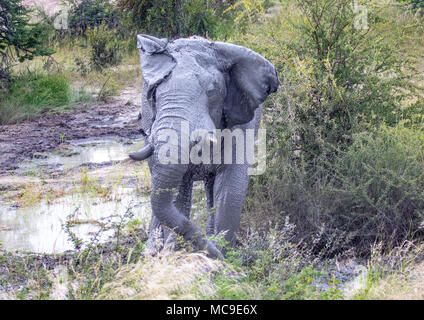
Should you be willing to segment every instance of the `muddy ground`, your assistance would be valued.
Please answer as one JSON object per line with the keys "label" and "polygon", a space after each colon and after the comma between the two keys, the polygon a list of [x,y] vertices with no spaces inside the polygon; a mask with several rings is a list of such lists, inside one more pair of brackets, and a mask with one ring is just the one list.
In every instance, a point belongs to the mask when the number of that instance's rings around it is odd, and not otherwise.
{"label": "muddy ground", "polygon": [[52,150],[58,146],[70,140],[107,136],[115,136],[127,138],[135,138],[140,137],[140,125],[139,118],[140,105],[120,97],[112,100],[106,103],[102,102],[88,106],[81,106],[76,108],[73,112],[63,114],[48,114],[40,116],[38,119],[17,124],[0,126],[0,174],[16,169],[23,160],[27,159]]}

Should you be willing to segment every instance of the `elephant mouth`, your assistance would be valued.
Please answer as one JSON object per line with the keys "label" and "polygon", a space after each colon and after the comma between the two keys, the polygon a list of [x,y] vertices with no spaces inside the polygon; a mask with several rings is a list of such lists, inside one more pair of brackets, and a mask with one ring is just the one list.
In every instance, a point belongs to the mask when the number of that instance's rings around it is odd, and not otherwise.
{"label": "elephant mouth", "polygon": [[[188,151],[193,144],[198,144],[208,146],[215,146],[218,142],[217,138],[212,130],[206,131],[202,128],[199,132],[195,131],[192,135],[186,132],[185,136],[190,137],[188,142],[187,140],[187,145],[184,145],[184,150]],[[155,145],[146,141],[145,146],[141,149],[135,152],[129,154],[129,157],[133,160],[138,161],[142,161],[147,159],[152,156],[155,150]],[[186,126],[181,125],[181,132],[183,132],[189,128],[188,122],[186,122]],[[179,135],[175,130],[175,137]],[[174,145],[179,143],[174,141]]]}

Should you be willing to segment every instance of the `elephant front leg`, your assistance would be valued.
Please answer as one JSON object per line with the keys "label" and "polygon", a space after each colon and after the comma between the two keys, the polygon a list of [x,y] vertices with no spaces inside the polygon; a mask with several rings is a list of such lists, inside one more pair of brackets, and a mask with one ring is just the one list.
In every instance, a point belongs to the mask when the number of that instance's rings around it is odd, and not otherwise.
{"label": "elephant front leg", "polygon": [[[169,245],[174,245],[177,243],[175,233],[168,228],[163,226],[158,219],[153,213],[152,216],[149,232],[149,236],[147,248],[147,253],[154,255],[158,253],[164,246]],[[186,174],[183,178],[182,182],[178,189],[178,193],[176,196],[173,191],[173,203],[176,209],[186,217],[190,219],[191,206],[192,202],[192,191],[193,183],[192,178],[190,174]],[[178,249],[177,246],[174,248]]]}
{"label": "elephant front leg", "polygon": [[[190,173],[186,173],[178,189],[178,193],[176,196],[174,193],[174,204],[177,210],[182,214],[188,219],[190,219],[191,208],[192,202],[192,192],[193,184],[192,177]],[[162,226],[163,232],[163,236],[164,244],[174,246],[176,250],[180,249],[179,243],[178,243],[175,232],[172,231],[168,228],[163,228]]]}
{"label": "elephant front leg", "polygon": [[214,224],[216,234],[223,233],[225,234],[225,239],[230,245],[234,245],[236,240],[236,234],[239,228],[240,222],[240,217],[243,205],[245,201],[249,178],[247,165],[231,165],[220,170],[217,174],[214,185],[214,203],[216,208],[216,212]]}
{"label": "elephant front leg", "polygon": [[149,229],[149,236],[147,241],[147,245],[145,250],[144,253],[150,255],[156,255],[163,248],[164,244],[164,230],[160,222],[155,215],[152,214],[151,221]]}
{"label": "elephant front leg", "polygon": [[[170,178],[174,178],[166,181],[164,177],[154,173],[154,180],[156,187],[154,187],[156,191],[151,193],[152,208],[153,206],[153,202],[158,196],[159,192],[170,192],[170,196],[171,206],[178,215],[182,214],[189,219],[191,206],[192,184],[191,175],[182,170],[180,171],[175,169],[171,171],[174,176],[169,174],[167,168],[162,166],[156,168],[166,174]],[[175,231],[166,226],[157,216],[155,213],[158,213],[157,209],[153,209],[149,231],[149,235],[146,252],[148,254],[154,255],[163,249],[164,246],[173,245],[177,244]],[[152,162],[148,164],[152,167],[156,165]],[[179,185],[178,189],[173,186],[178,186]],[[162,179],[158,179],[159,176]]]}
{"label": "elephant front leg", "polygon": [[179,166],[173,167],[167,166],[163,166],[153,170],[152,180],[151,199],[152,213],[164,227],[170,229],[178,235],[182,236],[184,240],[192,244],[195,250],[207,250],[209,256],[214,257],[222,257],[221,253],[216,249],[215,245],[206,239],[204,233],[190,221],[189,217],[186,217],[178,208],[174,199],[174,193],[181,184],[184,174],[188,171],[186,170],[181,174],[183,167]]}

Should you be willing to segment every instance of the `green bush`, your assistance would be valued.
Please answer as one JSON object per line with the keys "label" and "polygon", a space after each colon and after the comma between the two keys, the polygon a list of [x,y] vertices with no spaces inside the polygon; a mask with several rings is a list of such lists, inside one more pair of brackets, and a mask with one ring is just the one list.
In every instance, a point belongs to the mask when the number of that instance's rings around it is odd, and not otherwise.
{"label": "green bush", "polygon": [[318,251],[324,250],[330,255],[355,246],[357,252],[367,253],[375,241],[383,241],[387,246],[398,245],[404,240],[414,237],[422,237],[424,213],[424,136],[422,132],[406,128],[388,128],[384,126],[374,132],[365,131],[353,135],[352,144],[344,151],[339,150],[338,156],[330,162],[324,158],[316,159],[315,166],[311,167],[307,162],[301,161],[294,162],[289,158],[281,157],[279,163],[271,163],[266,174],[252,181],[246,208],[249,214],[244,223],[260,229],[266,229],[264,222],[281,222],[288,216],[296,228],[296,238],[308,242]]}
{"label": "green bush", "polygon": [[289,300],[312,299],[336,299],[341,297],[339,290],[334,287],[324,290],[316,286],[321,277],[325,276],[321,261],[322,256],[313,254],[313,248],[294,242],[294,226],[287,218],[279,228],[271,227],[266,233],[250,232],[246,241],[237,248],[229,251],[226,255],[227,266],[232,265],[235,270],[242,270],[244,276],[232,277],[225,270],[217,275],[215,280],[217,289],[215,295],[208,298],[217,299],[276,299]]}
{"label": "green bush", "polygon": [[65,109],[70,102],[71,98],[69,82],[64,75],[60,74],[30,73],[13,80],[9,89],[3,91],[0,97],[0,124],[14,123],[23,120],[30,119],[43,113],[49,111],[60,111]]}
{"label": "green bush", "polygon": [[399,245],[402,241],[416,235],[422,235],[422,226],[424,215],[424,136],[422,132],[404,128],[400,129],[393,129],[382,127],[374,134],[363,132],[355,135],[353,143],[343,156],[339,157],[335,163],[334,174],[337,178],[339,187],[334,190],[335,197],[339,199],[339,204],[328,223],[336,228],[352,235],[358,245],[367,244],[379,239]]}
{"label": "green bush", "polygon": [[212,37],[214,32],[216,26],[219,22],[217,16],[214,16],[212,9],[208,8],[204,0],[195,0],[187,2],[183,6],[183,22],[184,20],[183,29],[181,35],[185,36],[192,35],[196,35],[207,36],[210,32]]}
{"label": "green bush", "polygon": [[104,22],[109,29],[118,29],[122,28],[121,18],[119,9],[111,4],[108,0],[85,0],[78,2],[72,2],[71,8],[68,13],[69,14],[68,27],[72,34],[77,35],[84,35],[88,28],[95,28],[99,26]]}
{"label": "green bush", "polygon": [[416,9],[420,8],[424,8],[424,1],[422,0],[411,0],[411,2],[414,8]]}
{"label": "green bush", "polygon": [[86,34],[87,39],[89,44],[91,48],[91,54],[90,61],[93,68],[100,70],[105,67],[118,65],[122,59],[122,44],[113,31],[107,29],[105,22],[104,22],[98,27],[94,28],[88,27]]}
{"label": "green bush", "polygon": [[413,9],[417,9],[424,8],[424,0],[398,0],[398,2],[405,3],[411,5]]}
{"label": "green bush", "polygon": [[263,19],[263,16],[266,10],[275,5],[275,1],[271,0],[236,0],[232,5],[227,8],[224,12],[231,12],[233,16],[234,24],[238,31],[242,33],[250,28],[254,24],[260,24]]}

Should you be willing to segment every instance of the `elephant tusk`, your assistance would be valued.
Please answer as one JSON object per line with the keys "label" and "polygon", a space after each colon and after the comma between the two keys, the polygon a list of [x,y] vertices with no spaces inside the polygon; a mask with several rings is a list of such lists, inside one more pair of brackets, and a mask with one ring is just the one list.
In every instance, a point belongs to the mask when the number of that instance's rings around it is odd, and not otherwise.
{"label": "elephant tusk", "polygon": [[217,144],[217,138],[214,136],[210,136],[209,138],[209,142],[214,145]]}
{"label": "elephant tusk", "polygon": [[212,145],[210,144],[214,145],[217,144],[217,139],[214,133],[208,133],[207,135],[203,137],[203,139],[207,144]]}
{"label": "elephant tusk", "polygon": [[152,155],[154,150],[153,146],[152,146],[149,144],[147,144],[147,145],[138,151],[134,152],[129,154],[129,157],[133,160],[137,161],[141,161],[146,159]]}

